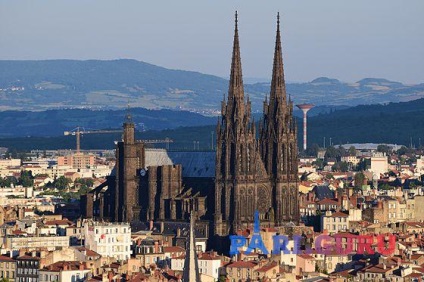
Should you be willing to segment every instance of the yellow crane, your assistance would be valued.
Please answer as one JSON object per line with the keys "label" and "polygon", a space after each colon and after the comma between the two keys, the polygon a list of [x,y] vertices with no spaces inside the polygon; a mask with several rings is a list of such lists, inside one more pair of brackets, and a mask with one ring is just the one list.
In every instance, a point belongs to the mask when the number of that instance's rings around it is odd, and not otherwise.
{"label": "yellow crane", "polygon": [[[76,136],[76,152],[79,153],[80,151],[80,138],[81,134],[89,134],[118,133],[122,133],[122,130],[117,129],[115,130],[86,130],[82,127],[77,127],[70,131],[64,131],[64,135],[66,136],[71,135]],[[169,149],[169,143],[173,143],[173,140],[169,138],[168,138],[163,139],[147,140],[142,140],[142,142],[150,144],[159,143],[166,143],[167,145],[167,149]]]}

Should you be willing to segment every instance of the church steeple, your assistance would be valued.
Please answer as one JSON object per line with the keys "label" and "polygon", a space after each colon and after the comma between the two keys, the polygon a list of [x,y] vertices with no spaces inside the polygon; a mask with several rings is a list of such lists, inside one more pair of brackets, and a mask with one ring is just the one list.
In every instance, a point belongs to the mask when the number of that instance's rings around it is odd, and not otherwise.
{"label": "church steeple", "polygon": [[196,251],[194,226],[195,228],[195,219],[193,213],[191,213],[190,218],[190,226],[189,235],[186,246],[186,252],[184,264],[184,268],[183,273],[182,282],[201,282],[200,275],[198,264],[198,259]]}
{"label": "church steeple", "polygon": [[135,127],[134,124],[130,110],[130,106],[128,102],[128,106],[125,118],[123,125],[124,132],[123,133],[123,141],[124,141],[126,145],[130,145],[134,144],[135,140],[134,135],[135,131]]}
{"label": "church steeple", "polygon": [[282,53],[281,41],[280,28],[280,16],[278,12],[277,17],[277,27],[275,47],[274,56],[273,67],[271,87],[270,98],[270,104],[274,103],[274,99],[275,100],[286,102],[286,91],[285,86],[284,71]]}
{"label": "church steeple", "polygon": [[238,14],[236,10],[235,17],[235,26],[233,46],[231,69],[228,96],[228,100],[235,99],[239,101],[244,102],[244,93],[242,75],[242,71],[239,40],[238,29]]}

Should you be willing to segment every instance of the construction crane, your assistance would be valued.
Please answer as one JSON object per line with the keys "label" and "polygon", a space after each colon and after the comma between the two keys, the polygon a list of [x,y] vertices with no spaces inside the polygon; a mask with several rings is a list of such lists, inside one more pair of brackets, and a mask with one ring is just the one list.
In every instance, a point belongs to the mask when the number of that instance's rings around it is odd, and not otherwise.
{"label": "construction crane", "polygon": [[166,149],[169,150],[169,143],[173,143],[174,141],[171,139],[167,137],[164,139],[147,140],[140,140],[144,143],[149,144],[162,143],[166,143]]}
{"label": "construction crane", "polygon": [[121,130],[86,130],[82,127],[77,127],[70,131],[65,131],[64,134],[66,136],[71,135],[75,135],[76,137],[76,152],[79,153],[80,153],[80,138],[81,134],[92,134],[111,133],[120,133],[123,131]]}
{"label": "construction crane", "polygon": [[[112,130],[86,130],[82,127],[77,127],[70,131],[65,131],[64,134],[65,136],[72,135],[76,136],[76,153],[80,153],[80,138],[81,134],[89,134],[118,133],[122,133],[122,129]],[[169,149],[169,143],[173,143],[173,140],[169,138],[164,138],[166,139],[145,140],[140,140],[143,142],[147,144],[164,143],[166,143],[167,149]]]}

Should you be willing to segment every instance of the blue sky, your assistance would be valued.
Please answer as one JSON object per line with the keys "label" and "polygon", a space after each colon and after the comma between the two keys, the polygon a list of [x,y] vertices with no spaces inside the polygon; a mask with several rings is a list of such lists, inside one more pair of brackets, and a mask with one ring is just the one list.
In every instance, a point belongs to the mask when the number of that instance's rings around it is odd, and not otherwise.
{"label": "blue sky", "polygon": [[281,0],[250,1],[208,0],[156,1],[134,0],[119,1],[103,0],[46,0],[42,1],[0,0],[0,59],[108,59],[131,58],[170,68],[190,70],[227,77],[229,73],[235,9],[239,10],[239,25],[243,72],[245,77],[270,78],[276,26],[276,13],[280,11],[286,79],[290,81],[309,81],[320,76],[328,76],[352,83],[364,77],[380,77],[407,83],[424,83],[424,1],[420,0],[358,0],[354,1],[324,0],[285,1]]}

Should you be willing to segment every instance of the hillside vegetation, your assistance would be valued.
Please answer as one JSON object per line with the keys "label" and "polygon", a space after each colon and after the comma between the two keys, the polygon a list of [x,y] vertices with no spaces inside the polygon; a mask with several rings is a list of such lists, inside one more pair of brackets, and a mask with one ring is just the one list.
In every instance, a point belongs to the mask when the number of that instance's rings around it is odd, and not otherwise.
{"label": "hillside vegetation", "polygon": [[[380,143],[391,143],[409,146],[411,137],[415,146],[419,145],[419,137],[424,144],[424,99],[400,103],[390,103],[386,105],[376,105],[360,106],[319,114],[308,119],[308,144],[316,143],[322,146],[324,136],[328,145],[330,137],[334,145],[349,143],[363,143],[367,142]],[[167,137],[173,139],[174,143],[170,144],[170,150],[192,150],[196,147],[202,150],[210,150],[212,138],[216,143],[215,127],[217,119],[213,118],[204,121],[212,125],[181,127],[163,130],[150,130],[143,132],[137,132],[137,139],[162,139]],[[0,147],[16,148],[20,150],[39,149],[75,149],[75,136],[58,136],[56,137],[41,137],[7,138],[0,139]],[[83,137],[81,144],[82,149],[113,149],[115,140],[121,140],[121,134],[88,134]],[[302,122],[301,118],[297,118],[299,148],[301,148],[302,137]],[[194,145],[193,141],[200,142]]]}

